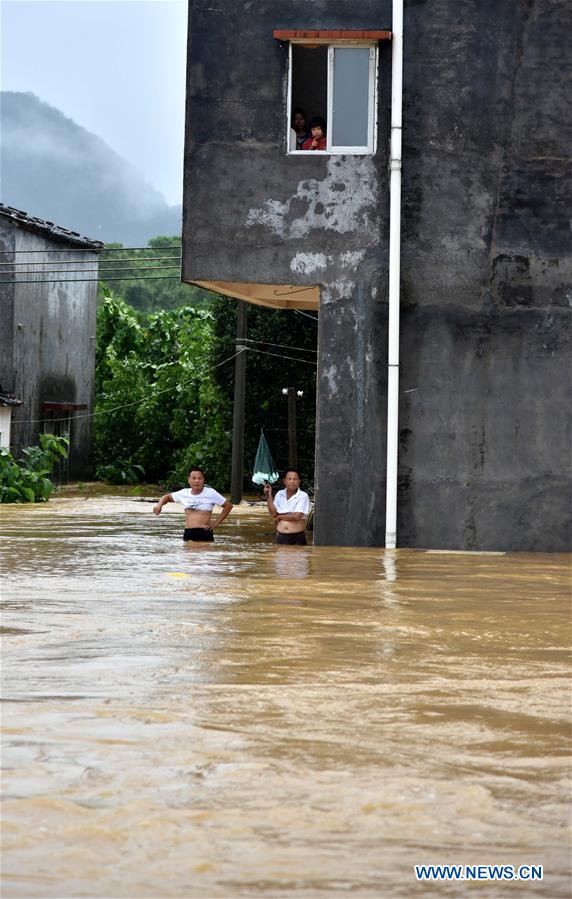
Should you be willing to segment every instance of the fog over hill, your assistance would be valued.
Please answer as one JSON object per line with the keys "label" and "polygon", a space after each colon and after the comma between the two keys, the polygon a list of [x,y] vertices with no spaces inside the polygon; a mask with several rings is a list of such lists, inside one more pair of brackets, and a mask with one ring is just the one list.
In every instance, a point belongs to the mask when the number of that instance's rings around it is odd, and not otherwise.
{"label": "fog over hill", "polygon": [[130,163],[111,149],[105,142],[31,93],[0,92],[0,198],[2,202],[90,237],[108,242],[118,241],[131,246],[145,245],[149,238],[159,235],[177,235],[181,233],[181,206],[168,206],[162,195],[146,182]]}

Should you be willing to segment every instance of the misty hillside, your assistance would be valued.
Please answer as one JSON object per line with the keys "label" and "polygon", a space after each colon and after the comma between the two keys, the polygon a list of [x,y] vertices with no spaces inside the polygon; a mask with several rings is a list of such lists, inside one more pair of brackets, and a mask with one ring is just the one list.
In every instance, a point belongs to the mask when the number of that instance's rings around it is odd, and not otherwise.
{"label": "misty hillside", "polygon": [[90,237],[108,242],[118,241],[131,246],[145,245],[149,238],[158,235],[178,235],[181,231],[181,208],[168,206],[163,196],[146,182],[130,163],[113,151],[105,142],[30,93],[0,92],[0,201]]}

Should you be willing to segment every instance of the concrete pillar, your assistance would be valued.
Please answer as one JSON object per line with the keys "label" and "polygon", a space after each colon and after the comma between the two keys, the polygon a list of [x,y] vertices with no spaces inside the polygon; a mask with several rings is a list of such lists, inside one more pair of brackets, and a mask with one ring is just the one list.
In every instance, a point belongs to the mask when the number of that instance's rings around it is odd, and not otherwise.
{"label": "concrete pillar", "polygon": [[353,276],[351,294],[347,294],[348,282],[341,277],[324,285],[320,304],[318,354],[318,405],[316,451],[316,506],[314,536],[316,545],[384,546],[385,532],[385,494],[387,315],[386,292],[387,272],[375,257],[363,261]]}

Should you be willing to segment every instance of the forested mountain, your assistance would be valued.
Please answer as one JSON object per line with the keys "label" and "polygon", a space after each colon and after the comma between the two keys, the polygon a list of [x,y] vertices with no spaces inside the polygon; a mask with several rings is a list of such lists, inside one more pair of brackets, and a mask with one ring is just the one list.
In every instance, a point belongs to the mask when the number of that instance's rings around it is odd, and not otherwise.
{"label": "forested mountain", "polygon": [[158,234],[181,234],[181,208],[168,206],[162,195],[146,182],[129,162],[115,152],[102,140],[31,93],[1,92],[0,97],[0,147],[1,201],[95,239],[135,246],[145,245],[150,238]]}

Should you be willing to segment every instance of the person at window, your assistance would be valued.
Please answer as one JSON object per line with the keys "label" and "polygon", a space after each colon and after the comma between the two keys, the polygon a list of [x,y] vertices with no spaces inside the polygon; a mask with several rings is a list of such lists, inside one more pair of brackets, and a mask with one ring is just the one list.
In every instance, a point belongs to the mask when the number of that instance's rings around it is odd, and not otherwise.
{"label": "person at window", "polygon": [[289,149],[292,151],[297,150],[301,150],[304,143],[310,136],[307,117],[305,111],[299,107],[294,107],[292,111],[291,122],[290,141],[290,145]]}
{"label": "person at window", "polygon": [[302,146],[302,150],[325,150],[327,145],[326,132],[326,123],[325,119],[319,116],[315,116],[310,121],[310,128],[311,134]]}

